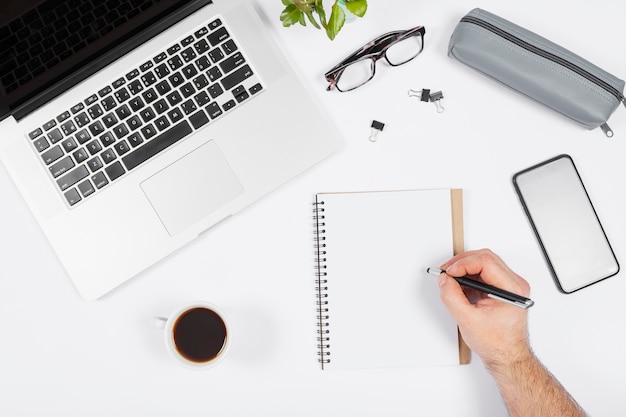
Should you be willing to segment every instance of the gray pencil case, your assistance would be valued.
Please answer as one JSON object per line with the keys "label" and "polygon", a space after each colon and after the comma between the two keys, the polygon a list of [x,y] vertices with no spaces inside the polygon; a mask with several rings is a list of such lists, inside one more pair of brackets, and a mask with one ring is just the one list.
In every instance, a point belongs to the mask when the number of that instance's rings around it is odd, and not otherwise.
{"label": "gray pencil case", "polygon": [[456,27],[449,42],[448,55],[489,76],[509,87],[549,107],[578,122],[589,129],[600,127],[609,138],[614,134],[606,122],[621,102],[626,106],[624,92],[625,82],[568,50],[538,35],[489,12],[476,8],[463,17]]}

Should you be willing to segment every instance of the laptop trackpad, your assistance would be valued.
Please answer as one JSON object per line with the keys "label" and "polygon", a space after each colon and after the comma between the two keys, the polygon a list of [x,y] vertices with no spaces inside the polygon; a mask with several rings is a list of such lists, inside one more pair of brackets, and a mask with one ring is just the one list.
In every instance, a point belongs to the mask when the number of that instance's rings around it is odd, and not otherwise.
{"label": "laptop trackpad", "polygon": [[240,195],[245,190],[214,141],[209,141],[141,183],[141,187],[170,235],[174,236],[205,217]]}

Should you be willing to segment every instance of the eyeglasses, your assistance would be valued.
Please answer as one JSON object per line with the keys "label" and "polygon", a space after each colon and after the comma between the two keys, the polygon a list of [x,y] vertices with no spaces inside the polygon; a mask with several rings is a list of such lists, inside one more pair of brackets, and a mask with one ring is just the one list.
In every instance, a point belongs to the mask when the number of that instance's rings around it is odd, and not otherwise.
{"label": "eyeglasses", "polygon": [[341,92],[353,90],[363,85],[372,79],[375,74],[376,62],[383,57],[392,66],[399,66],[412,60],[423,50],[425,29],[422,25],[403,31],[393,31],[376,38],[353,53],[325,74],[325,78],[329,81],[328,91],[335,89]]}

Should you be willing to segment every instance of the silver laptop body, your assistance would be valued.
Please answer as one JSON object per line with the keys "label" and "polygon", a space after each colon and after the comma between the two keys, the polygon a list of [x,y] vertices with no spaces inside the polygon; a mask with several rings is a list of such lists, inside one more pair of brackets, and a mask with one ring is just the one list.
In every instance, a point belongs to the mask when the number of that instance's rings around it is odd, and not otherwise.
{"label": "silver laptop body", "polygon": [[[60,70],[40,53],[46,74],[33,63],[16,60],[20,51],[3,53],[19,65],[5,65],[0,92],[4,120],[0,120],[0,158],[45,233],[78,290],[85,299],[98,298],[182,246],[218,222],[230,216],[329,155],[337,145],[337,135],[268,34],[250,0],[217,0],[211,1],[188,1],[176,10],[161,11],[159,22],[143,28],[111,49],[79,62],[69,73]],[[15,98],[23,83],[28,91],[28,78],[47,77],[44,89],[31,89],[25,98]],[[2,22],[5,35],[18,39],[20,25]],[[89,39],[88,49],[105,43],[106,39]],[[150,1],[157,6],[171,6],[175,1]],[[134,13],[124,9],[116,15],[126,18]],[[52,11],[69,18],[73,10]],[[313,122],[302,128],[303,115]],[[66,43],[77,33],[69,31]],[[35,74],[25,74],[24,65]]]}

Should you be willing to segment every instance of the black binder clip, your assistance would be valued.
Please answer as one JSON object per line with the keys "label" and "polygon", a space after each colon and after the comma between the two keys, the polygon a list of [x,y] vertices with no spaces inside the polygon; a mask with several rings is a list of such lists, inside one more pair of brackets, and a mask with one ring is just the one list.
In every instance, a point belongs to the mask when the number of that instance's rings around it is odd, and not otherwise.
{"label": "black binder clip", "polygon": [[371,126],[371,133],[368,139],[372,142],[376,142],[378,134],[378,133],[383,131],[385,124],[376,120],[373,120]]}
{"label": "black binder clip", "polygon": [[430,89],[426,89],[416,90],[410,89],[407,94],[411,97],[415,97],[419,98],[423,102],[432,102],[436,105],[438,114],[439,113],[445,112],[445,108],[442,106],[441,101],[444,97],[442,91],[438,91],[431,94]]}

